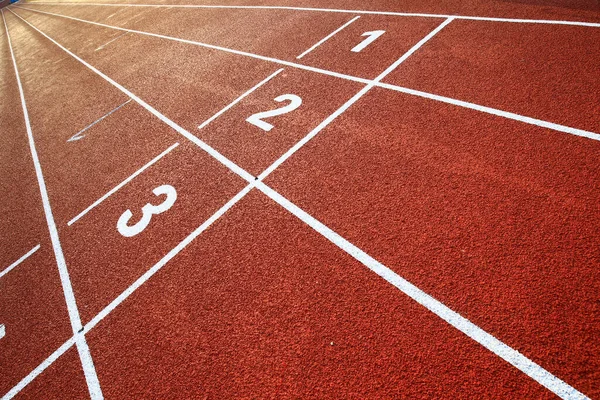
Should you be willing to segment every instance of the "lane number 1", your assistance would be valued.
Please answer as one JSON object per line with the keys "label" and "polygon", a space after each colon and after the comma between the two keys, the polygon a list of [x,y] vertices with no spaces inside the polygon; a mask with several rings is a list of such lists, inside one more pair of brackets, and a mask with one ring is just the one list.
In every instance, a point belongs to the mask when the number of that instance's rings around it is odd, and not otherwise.
{"label": "lane number 1", "polygon": [[375,31],[364,32],[361,36],[367,36],[367,38],[365,39],[353,48],[351,50],[352,52],[356,52],[357,53],[361,51],[378,38],[386,32],[383,30],[377,30]]}
{"label": "lane number 1", "polygon": [[154,205],[148,203],[142,207],[142,218],[136,223],[132,225],[128,225],[129,221],[134,214],[128,209],[121,215],[117,223],[117,229],[120,234],[125,237],[132,237],[142,232],[149,224],[153,215],[165,212],[173,206],[177,198],[177,193],[174,187],[169,185],[162,185],[152,190],[155,196],[166,195],[166,199],[159,205]]}
{"label": "lane number 1", "polygon": [[246,120],[248,122],[267,132],[271,130],[274,126],[269,123],[264,121],[263,119],[272,117],[288,113],[295,110],[302,104],[302,100],[299,96],[292,94],[284,94],[273,99],[278,102],[290,101],[290,103],[282,107],[273,110],[256,113],[248,117]]}

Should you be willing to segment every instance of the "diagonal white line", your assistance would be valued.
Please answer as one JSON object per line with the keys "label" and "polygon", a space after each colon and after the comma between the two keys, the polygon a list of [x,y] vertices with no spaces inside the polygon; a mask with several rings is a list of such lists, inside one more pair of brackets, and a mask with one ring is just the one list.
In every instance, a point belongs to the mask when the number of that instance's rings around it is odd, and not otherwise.
{"label": "diagonal white line", "polygon": [[355,21],[360,18],[360,16],[356,16],[335,30],[325,37],[319,41],[302,53],[295,58],[300,59],[328,40],[335,35]]}
{"label": "diagonal white line", "polygon": [[[511,348],[474,324],[416,287],[354,245],[295,205],[259,180],[249,180],[249,184],[239,195],[245,190],[250,190],[255,187],[326,238],[391,284],[460,331],[544,386],[563,399],[587,399],[587,397],[517,351]],[[66,49],[37,28],[24,20],[29,25],[65,51],[72,54]],[[76,58],[89,68],[93,68],[78,57]],[[243,170],[245,174],[240,176],[247,180],[249,174]],[[180,250],[171,255],[167,255],[171,260]],[[232,162],[224,163],[230,170]],[[121,301],[128,297],[132,293],[126,293]],[[170,124],[177,125],[176,123],[167,119]],[[89,329],[96,325],[87,324]],[[100,75],[107,79],[111,79],[104,75]],[[396,62],[401,62],[404,56]],[[111,80],[114,86],[118,84]],[[133,292],[141,283],[132,290]],[[153,271],[150,276],[157,272]]]}
{"label": "diagonal white line", "polygon": [[260,82],[241,95],[232,102],[198,126],[199,130],[205,127],[211,122],[217,118],[236,104],[243,99],[273,78],[281,72],[283,71],[283,68],[276,71]]}
{"label": "diagonal white line", "polygon": [[40,248],[40,245],[38,244],[28,252],[21,257],[10,265],[0,273],[0,279],[17,266],[34,253]]}
{"label": "diagonal white line", "polygon": [[[375,86],[437,101],[439,101],[474,110],[550,129],[557,131],[600,141],[600,134],[559,124],[541,120],[472,103],[407,88],[391,84],[381,82],[377,82]],[[101,26],[117,30],[125,31],[139,34],[198,46],[222,51],[275,63],[282,65],[335,77],[365,84],[372,83],[372,80],[357,77],[323,69],[254,54],[195,41],[135,30],[128,29],[95,22],[84,20],[78,18],[21,7],[14,7],[42,14],[50,15],[93,25]]]}
{"label": "diagonal white line", "polygon": [[123,181],[116,186],[80,213],[68,222],[67,226],[70,226],[86,214],[105,200],[139,175],[148,168],[157,162],[174,149],[179,145],[179,143],[175,143],[165,150]]}
{"label": "diagonal white line", "polygon": [[[53,215],[41,167],[34,140],[23,90],[6,20],[4,14],[4,10],[2,10],[2,17],[5,25],[6,33],[17,83],[19,91],[29,144],[30,149],[42,200],[43,207],[57,264],[69,316],[74,335],[82,328],[82,325],[67,267]],[[77,347],[80,357],[89,392],[92,399],[103,399],[102,393],[94,365],[84,336],[79,336],[76,341]]]}
{"label": "diagonal white line", "polygon": [[81,136],[82,134],[83,133],[115,112],[124,106],[132,100],[130,99],[129,99],[104,115],[93,122],[84,128],[74,135],[69,139],[66,141],[74,141],[82,139],[85,136]]}
{"label": "diagonal white line", "polygon": [[253,9],[276,10],[311,11],[319,12],[342,13],[369,15],[381,15],[407,17],[440,18],[453,18],[463,20],[469,20],[493,22],[518,23],[545,24],[565,25],[591,27],[600,27],[600,23],[580,21],[510,18],[474,16],[422,13],[364,10],[337,9],[306,7],[280,6],[227,5],[208,5],[186,4],[151,4],[119,3],[67,2],[56,2],[32,1],[27,4],[58,5],[104,6],[109,7],[153,7],[157,8],[222,9]]}

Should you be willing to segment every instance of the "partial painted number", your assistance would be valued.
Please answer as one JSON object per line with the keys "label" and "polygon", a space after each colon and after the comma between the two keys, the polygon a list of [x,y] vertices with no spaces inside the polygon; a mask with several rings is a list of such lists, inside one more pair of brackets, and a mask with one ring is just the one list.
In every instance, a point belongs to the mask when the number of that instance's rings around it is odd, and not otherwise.
{"label": "partial painted number", "polygon": [[2,325],[0,325],[0,339],[4,337],[5,335],[5,327],[2,323]]}
{"label": "partial painted number", "polygon": [[155,205],[148,203],[142,207],[142,217],[138,222],[132,225],[128,224],[133,215],[133,213],[128,209],[121,215],[117,223],[118,232],[125,237],[132,237],[142,232],[149,224],[153,215],[165,212],[173,206],[177,198],[177,193],[174,187],[167,185],[162,185],[152,190],[155,196],[166,195],[166,199],[158,205]]}
{"label": "partial painted number", "polygon": [[263,119],[272,117],[288,113],[295,110],[302,104],[302,100],[299,96],[292,94],[286,94],[276,97],[274,100],[278,102],[290,101],[290,103],[280,108],[268,111],[260,112],[252,115],[245,120],[265,131],[270,131],[274,126],[267,122],[263,121]]}
{"label": "partial painted number", "polygon": [[365,32],[360,36],[367,36],[367,38],[365,39],[353,48],[350,50],[353,52],[357,52],[357,53],[361,51],[378,38],[386,32],[383,30],[378,30],[376,31]]}

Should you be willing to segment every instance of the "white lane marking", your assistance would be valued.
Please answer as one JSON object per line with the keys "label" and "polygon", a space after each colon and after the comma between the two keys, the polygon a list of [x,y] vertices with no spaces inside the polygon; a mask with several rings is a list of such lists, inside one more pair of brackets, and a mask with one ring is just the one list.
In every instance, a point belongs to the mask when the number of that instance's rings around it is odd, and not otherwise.
{"label": "white lane marking", "polygon": [[95,51],[98,51],[103,49],[111,43],[118,39],[127,34],[127,32],[124,32],[112,39],[95,49]]}
{"label": "white lane marking", "polygon": [[68,138],[67,142],[75,141],[81,139],[86,136],[82,134],[95,125],[103,120],[107,117],[115,112],[124,106],[132,100],[130,99],[125,102],[121,104],[101,117],[84,128],[74,135],[69,139]]}
{"label": "white lane marking", "polygon": [[[495,109],[459,100],[410,89],[395,85],[386,83],[378,82],[376,86],[384,88],[448,103],[511,119],[517,120],[526,123],[544,127],[561,132],[589,138],[595,140],[600,140],[600,134],[559,124],[558,124]],[[18,8],[30,11],[54,16],[119,30],[127,31],[153,37],[219,50],[279,64],[295,68],[309,71],[365,84],[371,83],[371,80],[317,68],[273,58],[207,44],[173,37],[128,29],[94,22],[63,15],[14,6],[14,8]]]}
{"label": "white lane marking", "polygon": [[131,98],[147,110],[169,126],[212,156],[232,171],[244,179],[249,182],[253,181],[255,177],[224,156],[215,149],[174,122],[158,111],[140,98],[118,83],[66,48],[20,16],[9,10],[16,16],[71,56],[111,84]]}
{"label": "white lane marking", "polygon": [[179,143],[175,143],[161,153],[131,175],[108,192],[72,219],[66,225],[70,226],[90,211],[116,192],[139,175],[148,168],[157,162],[174,149],[179,145]]}
{"label": "white lane marking", "polygon": [[[29,143],[31,153],[42,200],[43,207],[58,268],[63,291],[73,332],[75,335],[82,327],[82,325],[67,267],[53,215],[45,183],[34,140],[24,94],[15,58],[9,33],[4,14],[4,10],[2,10],[2,17],[5,25],[6,33],[19,92]],[[93,400],[103,399],[101,388],[98,379],[93,361],[89,352],[85,338],[83,336],[76,342],[90,395]]]}
{"label": "white lane marking", "polygon": [[259,180],[263,180],[265,178],[278,167],[334,120],[343,113],[353,104],[363,96],[415,52],[453,20],[452,18],[448,18],[435,29],[428,34],[392,64],[381,73],[372,81],[357,93],[333,113],[324,120],[318,125],[301,140],[294,145],[258,176]]}
{"label": "white lane marking", "polygon": [[365,32],[360,36],[367,36],[367,38],[362,41],[353,48],[352,47],[351,52],[356,52],[356,53],[360,52],[372,43],[386,32],[387,31],[381,30],[378,30],[374,31]]}
{"label": "white lane marking", "polygon": [[0,339],[2,339],[5,335],[6,334],[5,327],[3,324],[0,324]]}
{"label": "white lane marking", "polygon": [[[444,305],[399,276],[391,270],[380,263],[295,205],[259,180],[250,180],[248,186],[237,195],[243,197],[245,190],[249,191],[255,187],[357,260],[370,269],[453,326],[553,392],[563,399],[587,399],[587,397],[523,355],[505,344]],[[92,328],[113,309],[144,282],[140,281],[130,292],[123,294],[119,303],[115,303],[114,307],[109,309],[110,305],[106,308],[106,312],[86,325],[83,332],[87,332]],[[169,252],[161,261],[167,262],[185,247],[193,238],[188,237],[174,253]],[[404,58],[413,53],[409,50],[406,54],[385,70],[394,68],[394,64],[401,63]],[[32,27],[53,42],[68,52],[66,49],[35,27],[28,23]],[[247,180],[248,173],[243,170],[245,174],[240,176]],[[231,160],[225,166],[231,169]],[[165,264],[156,264],[157,270]],[[149,277],[155,273],[149,271]],[[450,19],[444,23],[449,23]]]}
{"label": "white lane marking", "polygon": [[3,396],[2,395],[2,400],[11,400],[22,390],[54,362],[75,344],[75,335],[69,339],[55,351],[39,365],[34,369],[9,391]]}
{"label": "white lane marking", "polygon": [[338,28],[322,39],[309,48],[298,56],[295,58],[300,59],[328,40],[335,35],[355,21],[360,18],[360,16],[356,16]]}
{"label": "white lane marking", "polygon": [[174,205],[177,199],[177,191],[173,186],[166,184],[153,188],[152,193],[157,197],[161,197],[165,195],[164,201],[157,205],[150,203],[146,203],[141,209],[142,217],[135,223],[129,226],[129,222],[133,216],[132,210],[128,209],[122,213],[117,222],[116,226],[119,233],[125,237],[132,237],[137,235],[146,229],[152,220],[153,216],[166,212]]}
{"label": "white lane marking", "polygon": [[460,100],[407,88],[381,82],[376,85],[382,88],[400,92],[449,104],[482,112],[488,114],[494,115],[528,124],[537,126],[594,140],[600,141],[600,134],[580,129],[558,124],[505,111]]}
{"label": "white lane marking", "polygon": [[10,265],[0,273],[0,279],[17,266],[34,253],[40,248],[40,245],[38,244],[25,254],[17,260]]}
{"label": "white lane marking", "polygon": [[411,298],[466,335],[515,367],[563,399],[587,399],[587,397],[540,366],[474,324],[470,321],[432,297],[385,266],[285,198],[262,182],[256,181],[255,187],[341,249]]}
{"label": "white lane marking", "polygon": [[119,7],[145,7],[168,8],[182,8],[237,9],[250,9],[283,10],[308,11],[339,13],[345,13],[367,15],[379,15],[409,17],[440,18],[453,18],[463,20],[469,20],[495,22],[518,23],[549,24],[594,27],[600,27],[600,23],[577,21],[554,20],[511,18],[488,17],[423,13],[360,10],[338,9],[303,7],[281,6],[245,6],[223,5],[163,4],[136,4],[110,3],[88,3],[66,2],[54,2],[35,1],[27,4],[34,4],[51,5],[55,4],[66,5],[96,6]]}
{"label": "white lane marking", "polygon": [[199,129],[202,129],[225,112],[231,108],[244,98],[262,86],[277,75],[285,69],[281,68],[257,84],[241,95],[232,102],[198,126]]}

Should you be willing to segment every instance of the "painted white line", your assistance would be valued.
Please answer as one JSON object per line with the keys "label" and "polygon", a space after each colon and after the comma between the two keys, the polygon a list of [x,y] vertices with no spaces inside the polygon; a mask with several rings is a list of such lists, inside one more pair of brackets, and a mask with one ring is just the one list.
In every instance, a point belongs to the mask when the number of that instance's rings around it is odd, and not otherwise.
{"label": "painted white line", "polygon": [[360,16],[356,16],[344,24],[316,43],[308,49],[295,58],[300,59],[328,40],[335,35],[355,21],[360,18]]}
{"label": "painted white line", "polygon": [[[473,109],[482,112],[520,121],[526,123],[544,127],[550,129],[565,133],[571,134],[596,140],[600,140],[600,134],[571,127],[499,110],[489,107],[483,106],[468,102],[406,88],[388,83],[377,82],[375,86],[400,92],[456,105],[462,107]],[[372,83],[372,80],[362,78],[295,63],[245,52],[173,37],[128,29],[84,20],[68,16],[25,8],[14,6],[16,8],[73,20],[81,22],[139,34],[214,49],[275,63],[282,65],[335,77],[365,84],[366,85]]]}
{"label": "painted white line", "polygon": [[69,349],[75,344],[75,337],[71,337],[39,365],[25,377],[16,385],[8,392],[3,396],[2,395],[2,400],[8,400],[12,399],[22,390],[61,356]]}
{"label": "painted white line", "polygon": [[103,49],[111,43],[118,39],[127,34],[127,32],[124,32],[112,39],[95,49],[95,51],[98,51]]}
{"label": "painted white line", "polygon": [[0,339],[2,339],[5,335],[6,334],[5,327],[3,324],[0,324]]}
{"label": "painted white line", "polygon": [[14,262],[0,273],[0,279],[17,266],[34,253],[40,248],[40,245],[38,244],[24,255]]}
{"label": "painted white line", "polygon": [[600,141],[600,134],[550,122],[513,113],[456,99],[394,85],[380,82],[377,86],[383,88],[399,92],[445,103],[482,112],[488,114],[494,115],[532,125],[534,125],[556,131]]}
{"label": "painted white line", "polygon": [[130,176],[116,186],[92,204],[68,222],[67,226],[70,226],[90,211],[116,192],[148,168],[157,162],[174,149],[179,145],[179,143],[175,143],[142,167]]}
{"label": "painted white line", "polygon": [[379,15],[409,17],[438,18],[453,18],[463,20],[470,20],[494,22],[519,23],[546,24],[567,25],[593,27],[600,27],[600,23],[577,21],[530,19],[488,17],[423,13],[394,12],[388,11],[354,10],[305,7],[281,6],[260,6],[226,5],[164,4],[134,4],[112,3],[92,3],[62,2],[54,2],[36,1],[27,4],[55,5],[57,4],[64,5],[96,6],[119,7],[147,7],[164,8],[231,9],[254,9],[277,10],[311,11],[320,12],[343,13],[367,15]]}
{"label": "painted white line", "polygon": [[205,151],[235,173],[250,183],[255,179],[252,175],[221,154],[216,150],[165,116],[140,98],[118,83],[57,42],[46,34],[11,10],[8,10],[28,25],[78,61],[121,91],[162,121],[189,140]]}
{"label": "painted white line", "polygon": [[434,30],[427,35],[381,73],[371,82],[363,88],[333,113],[324,120],[316,127],[274,162],[258,176],[259,180],[264,179],[297,151],[313,138],[323,129],[339,116],[345,112],[349,107],[357,101],[380,82],[384,78],[440,31],[454,19],[448,18]]}
{"label": "painted white line", "polygon": [[107,117],[115,112],[124,106],[132,100],[130,99],[118,106],[87,126],[67,140],[67,142],[69,142],[79,140],[86,136],[82,134],[93,126],[105,119]]}
{"label": "painted white line", "polygon": [[[24,94],[8,28],[4,14],[4,10],[2,10],[2,16],[5,26],[7,39],[11,56],[21,101],[22,109],[26,127],[30,149],[41,196],[44,211],[57,264],[64,295],[73,332],[75,335],[82,327],[82,325],[67,267],[53,215],[41,167],[34,140]],[[101,388],[96,373],[95,367],[85,341],[85,337],[81,336],[79,340],[76,341],[89,392],[92,399],[103,399]]]}
{"label": "painted white line", "polygon": [[410,283],[354,245],[301,209],[262,182],[256,182],[255,187],[269,197],[355,259],[414,300],[460,331],[515,367],[563,399],[588,399],[587,397],[537,364],[483,330],[462,316]]}
{"label": "painted white line", "polygon": [[[563,381],[553,375],[517,351],[508,346],[416,287],[376,260],[295,205],[259,180],[249,180],[250,184],[236,196],[240,198],[255,187],[340,248],[413,299],[468,336],[556,394],[563,399],[587,399],[587,397]],[[116,302],[114,307],[110,305],[95,318],[86,325],[83,332],[88,332],[115,307],[123,301],[166,263],[176,255],[207,227],[239,200],[234,197],[228,204],[233,202],[229,207],[225,206],[213,216],[213,221],[207,221],[198,228],[195,236],[186,238],[181,244],[181,248],[174,249],[169,253],[134,284],[130,290],[122,294]],[[395,64],[401,62],[413,52],[409,51],[386,70],[393,68]],[[65,49],[38,29],[28,24],[66,51]],[[248,173],[243,170],[245,174],[240,176],[245,179]]]}
{"label": "painted white line", "polygon": [[283,68],[276,71],[244,93],[228,105],[208,119],[198,126],[199,129],[203,129],[205,127],[211,122],[217,118],[236,104],[244,98],[266,83],[277,75],[284,70]]}

